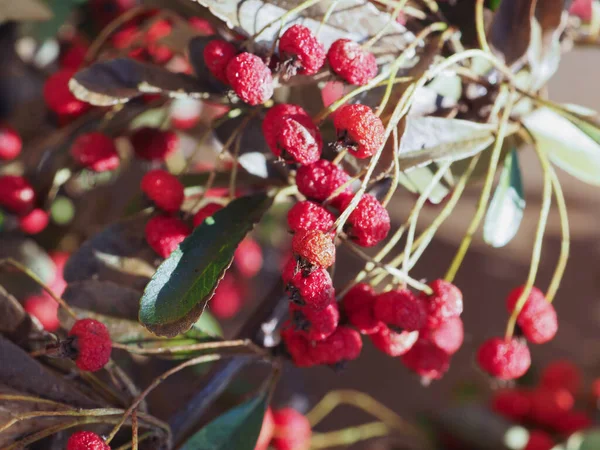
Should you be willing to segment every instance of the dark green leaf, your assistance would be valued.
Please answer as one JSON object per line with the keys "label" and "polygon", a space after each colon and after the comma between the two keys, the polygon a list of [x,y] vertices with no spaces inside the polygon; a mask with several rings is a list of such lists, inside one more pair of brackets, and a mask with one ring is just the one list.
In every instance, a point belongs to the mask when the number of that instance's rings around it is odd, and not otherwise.
{"label": "dark green leaf", "polygon": [[503,168],[498,185],[486,215],[484,227],[484,240],[493,247],[502,247],[509,243],[516,234],[521,223],[525,202],[517,151],[513,150],[513,152],[507,155],[505,159]]}
{"label": "dark green leaf", "polygon": [[267,394],[264,393],[228,411],[211,422],[194,435],[182,446],[180,450],[253,450],[261,430],[264,415],[267,405]]}
{"label": "dark green leaf", "polygon": [[231,262],[235,251],[239,243],[261,218],[271,205],[273,200],[265,194],[257,194],[252,196],[243,197],[235,200],[197,228],[180,245],[160,266],[146,287],[140,303],[139,318],[141,323],[155,334],[171,337],[186,331],[197,321]]}

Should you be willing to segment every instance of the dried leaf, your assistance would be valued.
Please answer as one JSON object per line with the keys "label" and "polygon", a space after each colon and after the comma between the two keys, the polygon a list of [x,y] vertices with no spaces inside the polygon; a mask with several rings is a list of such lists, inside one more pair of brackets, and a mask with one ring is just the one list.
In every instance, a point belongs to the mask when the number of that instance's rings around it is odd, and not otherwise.
{"label": "dried leaf", "polygon": [[531,20],[534,16],[537,0],[503,0],[494,15],[489,34],[489,43],[495,50],[502,54],[507,65],[515,64],[525,56],[529,47],[531,36]]}
{"label": "dried leaf", "polygon": [[0,333],[18,345],[24,347],[33,335],[41,336],[45,333],[43,329],[37,321],[33,321],[29,315],[24,310],[20,303],[0,285]]}
{"label": "dried leaf", "polygon": [[89,280],[69,283],[62,296],[69,305],[81,309],[93,311],[99,314],[123,318],[131,320],[136,320],[140,295],[139,291],[120,285],[110,281],[100,281],[91,279]]}
{"label": "dried leaf", "polygon": [[45,2],[38,0],[21,0],[17,1],[13,0],[0,0],[0,24],[7,21],[15,21],[19,22],[26,21],[43,21],[50,20],[53,16],[52,12]]}

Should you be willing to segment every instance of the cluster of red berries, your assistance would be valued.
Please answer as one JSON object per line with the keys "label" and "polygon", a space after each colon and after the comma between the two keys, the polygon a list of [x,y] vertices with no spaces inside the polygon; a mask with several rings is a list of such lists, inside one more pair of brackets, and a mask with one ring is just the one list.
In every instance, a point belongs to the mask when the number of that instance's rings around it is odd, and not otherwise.
{"label": "cluster of red berries", "polygon": [[304,415],[292,408],[287,407],[273,411],[269,407],[264,416],[260,434],[256,443],[254,450],[267,450],[270,446],[276,450],[306,450],[310,447],[310,443],[312,432],[310,424]]}
{"label": "cluster of red berries", "polygon": [[533,429],[530,434],[530,438],[525,450],[551,450],[555,445],[555,439],[552,434],[562,439],[578,431],[588,428],[592,425],[592,419],[585,411],[575,409],[576,396],[581,393],[582,384],[582,377],[578,368],[568,361],[557,361],[548,365],[542,372],[538,385],[533,388],[524,388],[520,387],[500,390],[493,394],[490,404],[492,410],[510,420]]}
{"label": "cluster of red berries", "polygon": [[[279,64],[276,70],[286,79],[296,74],[314,75],[321,69],[327,60],[332,71],[350,84],[361,85],[365,84],[377,74],[377,64],[374,56],[362,49],[358,43],[345,39],[334,42],[326,54],[324,47],[306,26],[296,24],[288,28],[279,39]],[[238,48],[232,43],[222,40],[213,40],[206,45],[203,56],[206,66],[213,76],[230,87],[243,102],[252,105],[263,104],[272,97],[274,89],[274,79],[269,65],[258,56],[248,52],[238,52]],[[297,135],[302,132],[305,125],[300,124],[300,128],[288,131]]]}
{"label": "cluster of red berries", "polygon": [[[480,347],[477,354],[477,359],[480,366],[484,371],[497,378],[507,380],[518,378],[525,374],[531,365],[531,358],[529,349],[524,339],[518,338],[505,339],[497,337],[485,341]],[[526,301],[517,318],[518,329],[523,335],[526,340],[534,344],[546,343],[555,337],[558,328],[557,315],[553,305],[548,302],[542,292],[538,289],[533,287]],[[518,287],[509,293],[506,302],[507,309],[510,314],[515,310],[517,302],[525,287]]]}
{"label": "cluster of red berries", "polygon": [[0,178],[0,206],[18,217],[19,227],[24,233],[31,234],[36,234],[44,230],[49,222],[49,214],[43,209],[36,206],[38,200],[33,187],[23,176],[11,175],[2,175]]}

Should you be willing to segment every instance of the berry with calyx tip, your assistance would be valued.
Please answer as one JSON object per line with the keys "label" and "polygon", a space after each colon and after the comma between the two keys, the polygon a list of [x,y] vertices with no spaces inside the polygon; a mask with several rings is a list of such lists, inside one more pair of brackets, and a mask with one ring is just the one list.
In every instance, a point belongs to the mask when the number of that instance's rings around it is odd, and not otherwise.
{"label": "berry with calyx tip", "polygon": [[283,408],[273,412],[274,429],[272,444],[276,450],[307,450],[310,446],[310,442],[312,434],[310,423],[306,417],[297,411],[291,408]]}
{"label": "berry with calyx tip", "polygon": [[[301,166],[298,170],[296,176],[296,182],[299,192],[311,199],[318,201],[324,201],[349,180],[348,174],[337,166],[329,161],[322,159],[312,164]],[[350,192],[349,186],[340,192]]]}
{"label": "berry with calyx tip", "polygon": [[204,47],[203,54],[204,60],[207,67],[211,74],[217,78],[217,79],[226,84],[228,83],[226,75],[226,68],[229,62],[234,58],[237,53],[236,47],[232,44],[223,40],[216,39],[211,41]]}
{"label": "berry with calyx tip", "polygon": [[275,137],[276,147],[271,149],[274,154],[289,163],[310,164],[318,161],[321,155],[322,143],[322,139],[319,130],[314,124],[311,118],[307,116],[298,115],[294,117],[284,117],[279,119]]}
{"label": "berry with calyx tip", "polygon": [[525,342],[514,338],[507,342],[502,338],[491,338],[484,342],[479,348],[477,354],[477,361],[482,370],[494,377],[504,380],[510,380],[518,378],[525,374],[531,365],[531,358],[529,350]]}
{"label": "berry with calyx tip", "polygon": [[24,215],[31,211],[34,207],[36,196],[32,187],[23,176],[5,175],[0,177],[0,205],[10,211],[18,215]]}
{"label": "berry with calyx tip", "polygon": [[427,328],[423,330],[423,337],[427,339],[439,348],[451,355],[457,352],[462,345],[464,338],[464,329],[462,320],[458,317],[453,317],[443,322],[437,327],[433,329]]}
{"label": "berry with calyx tip", "polygon": [[147,127],[142,127],[135,130],[130,137],[130,140],[137,157],[145,160],[156,161],[163,161],[172,153],[176,150],[179,144],[179,139],[176,133],[168,130],[161,130],[157,128]]}
{"label": "berry with calyx tip", "polygon": [[89,105],[75,97],[71,92],[69,88],[69,81],[75,74],[76,70],[66,69],[61,69],[50,76],[45,82],[43,90],[43,95],[45,102],[49,109],[62,116],[76,116],[84,112],[89,109]]}
{"label": "berry with calyx tip", "polygon": [[555,445],[555,444],[550,435],[543,431],[537,430],[532,430],[529,434],[529,438],[527,443],[523,450],[551,450]]}
{"label": "berry with calyx tip", "polygon": [[530,392],[523,389],[506,389],[494,392],[494,393],[491,399],[491,409],[495,412],[508,419],[518,422],[522,421],[530,416],[532,404],[532,397]]}
{"label": "berry with calyx tip", "polygon": [[386,326],[383,326],[375,333],[369,335],[374,346],[390,356],[395,357],[403,355],[409,351],[417,341],[419,337],[419,331],[409,331],[395,332],[391,330]]}
{"label": "berry with calyx tip", "polygon": [[569,361],[565,360],[558,360],[547,365],[542,372],[540,379],[540,385],[549,389],[566,389],[574,395],[578,393],[582,385],[582,375],[579,368]]}
{"label": "berry with calyx tip", "polygon": [[184,187],[177,177],[164,170],[156,169],[145,174],[141,181],[141,189],[144,194],[161,209],[167,212],[174,212],[179,211],[184,199]]}
{"label": "berry with calyx tip", "polygon": [[71,435],[67,443],[66,450],[110,450],[110,446],[97,434],[89,431],[80,431]]}
{"label": "berry with calyx tip", "polygon": [[319,364],[314,361],[312,353],[313,349],[311,342],[298,332],[294,328],[289,321],[288,321],[283,324],[281,331],[281,337],[287,351],[291,357],[294,363],[298,367],[310,367]]}
{"label": "berry with calyx tip", "polygon": [[427,316],[427,326],[430,328],[437,328],[444,322],[451,318],[458,317],[462,314],[463,308],[463,301],[462,292],[453,284],[442,279],[438,279],[429,283],[429,287],[434,291],[431,295],[422,294],[421,297],[425,305]]}
{"label": "berry with calyx tip", "polygon": [[296,203],[288,212],[287,217],[288,227],[293,232],[313,230],[324,232],[329,231],[333,226],[335,217],[331,212],[319,205],[310,201],[302,201]]}
{"label": "berry with calyx tip", "polygon": [[307,305],[320,311],[334,300],[335,292],[331,278],[328,272],[324,269],[318,268],[307,273],[299,267],[295,260],[292,257],[285,266],[282,274],[282,278],[286,286],[286,290],[292,301],[300,305]]}
{"label": "berry with calyx tip", "polygon": [[339,326],[336,331],[323,341],[315,342],[311,355],[316,364],[323,364],[332,365],[353,360],[359,357],[362,348],[362,340],[360,334],[354,329],[344,326]]}
{"label": "berry with calyx tip", "polygon": [[46,331],[52,332],[57,330],[60,324],[57,313],[58,311],[58,303],[48,295],[41,295],[37,296],[32,296],[27,298],[24,302],[24,308],[26,312],[35,317],[36,317]]}
{"label": "berry with calyx tip", "polygon": [[228,319],[233,317],[238,313],[242,306],[242,294],[237,287],[235,279],[228,271],[219,283],[212,298],[209,302],[209,307],[212,313],[219,319]]}
{"label": "berry with calyx tip", "polygon": [[287,29],[280,38],[279,45],[279,50],[282,60],[290,60],[288,65],[300,74],[307,75],[315,75],[323,65],[325,61],[326,56],[324,47],[312,33],[308,28],[302,25],[296,24]]}
{"label": "berry with calyx tip", "polygon": [[97,172],[111,171],[118,167],[120,162],[118,153],[115,145],[112,139],[100,132],[91,132],[80,135],[73,143],[70,149],[71,156],[76,163],[81,166],[90,170]]}
{"label": "berry with calyx tip", "polygon": [[268,407],[263,418],[263,420],[259,436],[255,445],[254,450],[267,450],[271,441],[274,431],[274,424],[273,413],[270,407]]}
{"label": "berry with calyx tip", "polygon": [[338,109],[334,117],[334,124],[340,146],[348,149],[356,158],[363,159],[371,156],[384,144],[385,134],[385,129],[380,118],[374,114],[370,107],[360,104],[352,104],[350,105],[345,105]]}
{"label": "berry with calyx tip", "polygon": [[30,212],[20,217],[19,218],[19,227],[24,233],[32,235],[37,234],[44,230],[47,226],[49,222],[49,216],[47,212],[40,208],[36,208]]}
{"label": "berry with calyx tip", "polygon": [[277,146],[277,135],[282,119],[289,118],[297,120],[302,117],[310,118],[309,114],[300,106],[293,104],[276,104],[266,112],[262,125],[262,131],[265,139],[269,147],[274,153],[278,151]]}
{"label": "berry with calyx tip", "polygon": [[367,83],[376,76],[378,70],[376,60],[373,54],[362,49],[362,47],[357,43],[348,39],[339,39],[332,44],[328,51],[327,56],[328,61],[331,68],[335,73],[350,84],[359,85],[363,85]]}
{"label": "berry with calyx tip", "polygon": [[313,231],[299,231],[295,233],[292,242],[292,251],[296,254],[304,261],[312,265],[325,269],[331,266],[335,261],[335,247],[331,235],[315,230]]}
{"label": "berry with calyx tip", "polygon": [[235,251],[233,263],[240,274],[246,278],[251,278],[257,275],[260,271],[263,265],[263,256],[261,247],[255,240],[248,236],[242,240]]}
{"label": "berry with calyx tip", "polygon": [[0,128],[0,160],[10,160],[14,159],[21,153],[22,147],[22,141],[20,136],[15,129],[10,126],[6,125],[2,125]]}
{"label": "berry with calyx tip", "polygon": [[70,345],[76,352],[75,362],[80,370],[94,372],[103,368],[109,360],[111,355],[112,345],[108,330],[104,324],[96,320],[87,318],[76,321],[69,333],[69,337],[74,338]]}
{"label": "berry with calyx tip", "polygon": [[[524,336],[532,343],[541,344],[553,339],[556,334],[558,327],[558,321],[556,312],[552,304],[547,301],[544,295],[539,289],[532,287],[531,291],[526,300],[517,318],[517,324],[520,326]],[[507,297],[506,304],[509,313],[513,312],[521,295],[525,289],[523,285],[512,290]]]}
{"label": "berry with calyx tip", "polygon": [[445,352],[428,341],[423,339],[419,339],[408,352],[401,356],[402,362],[411,370],[421,376],[424,381],[428,382],[432,380],[440,379],[449,368],[450,360],[450,356]]}
{"label": "berry with calyx tip", "polygon": [[325,339],[335,331],[339,322],[339,312],[337,303],[333,302],[328,305],[322,310],[316,310],[308,306],[300,306],[294,303],[290,302],[289,309],[292,325],[298,334],[304,336],[307,340],[314,341],[320,341]]}
{"label": "berry with calyx tip", "polygon": [[408,289],[395,289],[379,294],[375,300],[374,309],[374,317],[389,326],[395,328],[402,330],[412,331],[419,330],[423,327],[425,320],[425,312],[423,302]]}
{"label": "berry with calyx tip", "polygon": [[145,229],[146,240],[152,249],[163,258],[167,258],[191,232],[190,228],[183,222],[176,218],[160,215],[151,218],[147,223]]}
{"label": "berry with calyx tip", "polygon": [[376,299],[376,295],[372,287],[365,283],[359,283],[350,289],[346,294],[342,300],[343,307],[350,324],[357,328],[360,333],[367,335],[375,333],[386,327],[383,323],[375,318],[374,313],[374,306]]}
{"label": "berry with calyx tip", "polygon": [[[345,226],[345,231],[350,238],[359,245],[365,247],[371,247],[376,245],[386,237],[390,229],[390,218],[387,211],[375,197],[369,194],[364,194],[356,207],[349,216]],[[354,194],[343,194],[338,196],[339,202],[337,202],[341,211],[347,208],[353,198]]]}
{"label": "berry with calyx tip", "polygon": [[193,224],[195,228],[200,225],[209,217],[210,217],[223,208],[223,206],[219,204],[215,203],[209,203],[196,212],[193,218]]}
{"label": "berry with calyx tip", "polygon": [[536,423],[548,426],[552,425],[565,413],[573,409],[574,403],[574,397],[567,389],[555,389],[539,388],[531,393],[531,417]]}
{"label": "berry with calyx tip", "polygon": [[252,106],[264,103],[272,97],[273,93],[273,81],[270,69],[264,63],[261,58],[253,54],[245,52],[234,57],[228,64],[226,68],[226,77],[229,84],[242,101]]}

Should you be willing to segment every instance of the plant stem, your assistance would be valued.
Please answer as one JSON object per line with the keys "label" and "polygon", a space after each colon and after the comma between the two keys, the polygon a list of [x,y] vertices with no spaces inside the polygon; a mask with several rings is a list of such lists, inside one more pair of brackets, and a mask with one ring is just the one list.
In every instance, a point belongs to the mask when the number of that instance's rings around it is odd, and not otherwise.
{"label": "plant stem", "polygon": [[[570,250],[570,234],[567,208],[564,196],[560,182],[553,167],[548,164],[548,168],[550,175],[554,192],[556,196],[557,205],[560,217],[561,229],[561,248],[558,262],[546,294],[546,298],[548,302],[552,302],[557,292],[564,274],[569,256]],[[546,159],[546,154],[541,156]]]}
{"label": "plant stem", "polygon": [[324,433],[316,433],[311,436],[310,449],[321,449],[333,447],[349,446],[358,442],[377,437],[385,436],[389,434],[390,430],[388,426],[381,422],[370,423],[335,431]]}
{"label": "plant stem", "polygon": [[484,14],[484,0],[476,0],[475,9],[475,19],[477,36],[479,44],[482,50],[487,53],[492,54],[491,50],[488,44],[485,31]]}
{"label": "plant stem", "polygon": [[203,342],[195,344],[168,347],[152,348],[140,348],[135,345],[126,345],[117,343],[113,343],[113,347],[121,349],[133,354],[145,355],[174,354],[181,352],[199,351],[213,349],[223,349],[241,347],[245,347],[257,354],[265,356],[264,351],[253,343],[250,339],[238,339],[236,340],[208,342]]}

